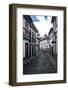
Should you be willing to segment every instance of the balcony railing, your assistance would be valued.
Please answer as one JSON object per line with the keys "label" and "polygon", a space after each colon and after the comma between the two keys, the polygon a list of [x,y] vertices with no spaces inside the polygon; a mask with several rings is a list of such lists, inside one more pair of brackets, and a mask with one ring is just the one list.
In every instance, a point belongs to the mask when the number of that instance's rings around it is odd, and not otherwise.
{"label": "balcony railing", "polygon": [[23,27],[23,38],[25,38],[29,40],[31,40],[31,32],[27,30]]}

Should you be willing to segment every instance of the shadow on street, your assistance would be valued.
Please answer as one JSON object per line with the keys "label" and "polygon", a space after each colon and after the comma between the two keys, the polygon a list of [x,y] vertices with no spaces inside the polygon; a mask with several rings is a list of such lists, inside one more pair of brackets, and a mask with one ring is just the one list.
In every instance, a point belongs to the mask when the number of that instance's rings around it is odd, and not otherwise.
{"label": "shadow on street", "polygon": [[[40,51],[40,55],[34,59],[29,62],[29,63],[23,66],[23,73],[24,75],[33,74],[43,74],[47,73],[45,74],[50,73],[57,73],[57,61],[55,62],[56,61],[51,59],[53,58],[50,58],[48,54],[46,53],[48,52]],[[54,62],[55,64],[56,65],[53,64]]]}

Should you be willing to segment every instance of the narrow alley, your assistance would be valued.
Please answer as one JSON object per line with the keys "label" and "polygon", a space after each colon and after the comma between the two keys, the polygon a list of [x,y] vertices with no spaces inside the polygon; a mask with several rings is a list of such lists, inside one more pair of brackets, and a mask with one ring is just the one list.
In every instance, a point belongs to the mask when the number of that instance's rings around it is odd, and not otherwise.
{"label": "narrow alley", "polygon": [[[38,74],[51,73],[57,73],[57,63],[54,59],[54,62],[51,61],[51,59],[47,53],[43,51],[40,51],[40,55],[27,64],[23,67],[24,69],[23,70],[23,74],[27,75],[28,74]],[[56,62],[56,65],[54,67],[53,63]]]}

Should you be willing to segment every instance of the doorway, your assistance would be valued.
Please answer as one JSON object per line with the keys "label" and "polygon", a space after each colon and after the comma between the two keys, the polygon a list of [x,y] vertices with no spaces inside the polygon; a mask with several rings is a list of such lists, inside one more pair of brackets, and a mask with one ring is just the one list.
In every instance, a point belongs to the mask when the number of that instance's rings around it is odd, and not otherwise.
{"label": "doorway", "polygon": [[27,59],[28,55],[28,43],[25,43],[25,56]]}

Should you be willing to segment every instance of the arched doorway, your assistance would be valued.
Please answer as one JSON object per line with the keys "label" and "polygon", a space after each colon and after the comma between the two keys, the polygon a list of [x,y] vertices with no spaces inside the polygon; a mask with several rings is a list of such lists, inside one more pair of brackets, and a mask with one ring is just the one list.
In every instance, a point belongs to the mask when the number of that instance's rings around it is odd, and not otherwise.
{"label": "arched doorway", "polygon": [[27,59],[28,55],[28,43],[25,43],[25,56]]}

